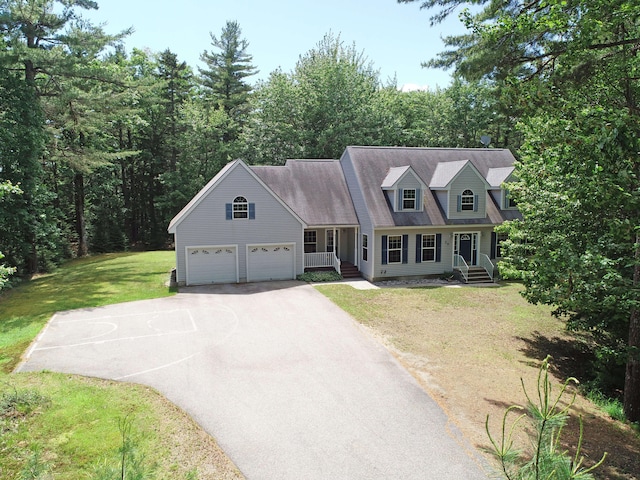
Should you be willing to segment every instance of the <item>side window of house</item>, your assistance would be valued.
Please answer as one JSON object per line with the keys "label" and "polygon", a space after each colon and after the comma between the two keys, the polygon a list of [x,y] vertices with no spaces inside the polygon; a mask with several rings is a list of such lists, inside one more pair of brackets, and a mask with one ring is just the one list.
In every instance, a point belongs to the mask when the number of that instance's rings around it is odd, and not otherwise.
{"label": "side window of house", "polygon": [[368,235],[363,233],[362,238],[362,260],[364,261],[368,261]]}
{"label": "side window of house", "polygon": [[232,203],[225,204],[225,214],[226,220],[244,219],[248,219],[252,220],[255,219],[255,203],[249,203],[245,196],[238,196],[234,198]]}
{"label": "side window of house", "polygon": [[315,253],[317,250],[317,232],[314,230],[305,230],[304,233],[304,253]]}

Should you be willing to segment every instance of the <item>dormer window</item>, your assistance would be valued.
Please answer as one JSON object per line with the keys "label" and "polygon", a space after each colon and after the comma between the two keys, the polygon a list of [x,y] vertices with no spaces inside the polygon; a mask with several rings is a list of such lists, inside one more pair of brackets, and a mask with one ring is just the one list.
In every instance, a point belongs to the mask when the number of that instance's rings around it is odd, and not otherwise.
{"label": "dormer window", "polygon": [[402,206],[402,210],[416,210],[416,189],[403,189]]}
{"label": "dormer window", "polygon": [[475,197],[473,191],[468,189],[463,191],[461,196],[460,203],[461,211],[475,211]]}
{"label": "dormer window", "polygon": [[239,196],[234,199],[233,204],[233,218],[236,219],[244,218],[248,218],[248,203],[246,197]]}

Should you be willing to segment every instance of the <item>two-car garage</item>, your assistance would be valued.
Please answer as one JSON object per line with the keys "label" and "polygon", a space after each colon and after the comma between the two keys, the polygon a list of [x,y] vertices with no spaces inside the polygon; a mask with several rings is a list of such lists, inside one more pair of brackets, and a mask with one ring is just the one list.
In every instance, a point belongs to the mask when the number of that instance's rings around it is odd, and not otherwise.
{"label": "two-car garage", "polygon": [[197,285],[217,283],[234,283],[246,279],[246,281],[259,281],[295,279],[296,275],[295,264],[295,243],[285,243],[283,244],[258,244],[246,245],[246,251],[241,259],[239,255],[238,245],[198,246],[186,247],[186,285]]}

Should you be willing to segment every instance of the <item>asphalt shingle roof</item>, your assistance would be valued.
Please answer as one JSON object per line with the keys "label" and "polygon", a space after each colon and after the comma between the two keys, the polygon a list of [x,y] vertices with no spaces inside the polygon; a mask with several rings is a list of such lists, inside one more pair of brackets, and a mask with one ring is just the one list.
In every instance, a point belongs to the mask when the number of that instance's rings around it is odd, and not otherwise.
{"label": "asphalt shingle roof", "polygon": [[425,184],[435,188],[447,185],[467,162],[471,163],[486,180],[490,169],[512,167],[515,159],[508,149],[421,148],[399,147],[367,147],[351,146],[346,149],[342,161],[346,161],[348,155],[357,176],[373,225],[379,227],[472,224],[498,224],[508,219],[519,218],[520,214],[514,210],[501,210],[487,192],[487,218],[453,220],[447,219],[433,191],[425,191],[426,199],[423,212],[394,212],[380,187],[389,172],[390,168],[410,166]]}
{"label": "asphalt shingle roof", "polygon": [[288,160],[285,166],[251,166],[254,173],[268,186],[309,226],[354,225],[358,224],[357,216],[344,177],[340,163],[336,160]]}

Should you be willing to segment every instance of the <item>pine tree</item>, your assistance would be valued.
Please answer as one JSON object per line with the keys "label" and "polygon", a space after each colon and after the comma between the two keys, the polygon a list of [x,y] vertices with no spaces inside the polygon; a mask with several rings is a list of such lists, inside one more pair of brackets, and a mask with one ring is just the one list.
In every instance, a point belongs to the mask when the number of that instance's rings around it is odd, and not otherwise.
{"label": "pine tree", "polygon": [[234,123],[233,132],[230,128],[227,140],[234,140],[246,122],[249,109],[249,95],[252,89],[246,81],[247,78],[258,73],[256,69],[252,64],[252,56],[246,52],[250,43],[245,39],[241,38],[241,29],[237,21],[227,21],[219,38],[210,32],[212,46],[220,52],[211,51],[211,53],[205,50],[200,59],[205,62],[207,68],[199,70],[205,91],[214,104],[221,106]]}

